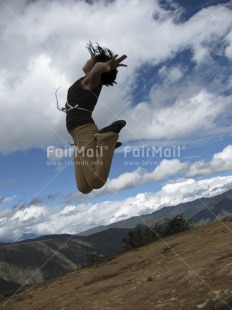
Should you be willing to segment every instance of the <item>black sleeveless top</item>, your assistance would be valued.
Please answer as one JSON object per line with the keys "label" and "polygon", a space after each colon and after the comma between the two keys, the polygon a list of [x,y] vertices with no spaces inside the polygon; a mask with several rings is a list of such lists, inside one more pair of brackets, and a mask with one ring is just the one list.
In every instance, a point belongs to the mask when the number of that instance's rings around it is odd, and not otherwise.
{"label": "black sleeveless top", "polygon": [[102,82],[94,89],[90,90],[82,89],[81,82],[84,78],[83,76],[73,84],[68,90],[67,98],[67,102],[73,107],[77,105],[81,108],[87,109],[88,111],[76,108],[67,111],[66,118],[66,127],[69,132],[76,128],[76,127],[90,123],[94,123],[94,120],[92,118],[92,113],[95,107],[102,88]]}

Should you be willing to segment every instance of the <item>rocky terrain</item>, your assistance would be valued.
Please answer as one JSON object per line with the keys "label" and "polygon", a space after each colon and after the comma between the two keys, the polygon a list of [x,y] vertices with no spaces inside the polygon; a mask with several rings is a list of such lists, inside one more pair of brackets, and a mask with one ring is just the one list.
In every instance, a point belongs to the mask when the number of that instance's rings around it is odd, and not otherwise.
{"label": "rocky terrain", "polygon": [[6,296],[1,300],[0,309],[9,310],[21,309],[26,310],[40,309],[53,310],[75,309],[86,310],[96,309],[107,310],[126,310],[177,309],[232,309],[232,217],[217,222],[166,238],[159,242],[153,243],[141,248],[116,256],[108,261],[96,264],[70,273],[51,281],[26,287],[11,296]]}

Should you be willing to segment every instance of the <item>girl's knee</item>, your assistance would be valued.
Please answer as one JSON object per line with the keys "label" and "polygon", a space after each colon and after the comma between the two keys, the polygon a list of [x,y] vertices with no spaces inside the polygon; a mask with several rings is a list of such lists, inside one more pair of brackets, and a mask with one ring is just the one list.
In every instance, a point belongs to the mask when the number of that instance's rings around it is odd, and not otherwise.
{"label": "girl's knee", "polygon": [[87,194],[91,192],[93,189],[94,188],[87,187],[83,187],[77,186],[78,190],[83,194]]}
{"label": "girl's knee", "polygon": [[88,185],[87,184],[77,184],[77,187],[80,192],[84,194],[88,194],[89,193],[94,189],[99,189],[103,187],[107,181],[102,178],[98,177],[100,176],[95,176],[95,177],[91,179]]}
{"label": "girl's knee", "polygon": [[87,194],[91,192],[92,190],[91,188],[90,190],[84,189],[79,189],[79,191],[83,194]]}

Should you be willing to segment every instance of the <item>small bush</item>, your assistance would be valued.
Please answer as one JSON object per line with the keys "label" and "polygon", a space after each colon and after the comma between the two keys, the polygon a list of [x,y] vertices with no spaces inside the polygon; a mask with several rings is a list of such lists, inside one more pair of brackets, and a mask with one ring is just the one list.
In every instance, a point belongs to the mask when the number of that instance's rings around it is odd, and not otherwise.
{"label": "small bush", "polygon": [[171,235],[182,232],[188,230],[192,227],[192,222],[191,220],[187,220],[182,216],[184,215],[178,215],[176,216],[170,220],[169,221],[164,231],[164,233],[166,236]]}
{"label": "small bush", "polygon": [[162,240],[162,238],[188,230],[192,227],[192,223],[191,220],[187,220],[182,216],[184,215],[178,215],[168,221],[167,224],[162,226],[158,224],[155,225],[150,227],[142,228],[138,227],[134,230],[129,231],[127,237],[128,238],[123,238],[123,248],[125,251],[135,249],[150,243]]}

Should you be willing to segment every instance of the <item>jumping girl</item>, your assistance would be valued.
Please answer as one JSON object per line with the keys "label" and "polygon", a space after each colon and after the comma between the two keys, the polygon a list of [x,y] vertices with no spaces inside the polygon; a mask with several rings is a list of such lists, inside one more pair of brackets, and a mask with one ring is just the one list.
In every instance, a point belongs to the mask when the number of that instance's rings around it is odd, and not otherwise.
{"label": "jumping girl", "polygon": [[90,41],[87,47],[91,57],[86,63],[82,69],[85,75],[75,82],[68,90],[66,107],[61,109],[66,112],[66,126],[68,131],[72,137],[75,145],[74,160],[76,184],[80,192],[86,194],[90,192],[94,189],[100,189],[106,182],[108,177],[115,148],[121,145],[118,139],[120,130],[127,124],[124,120],[119,120],[114,122],[110,125],[100,130],[97,127],[92,117],[92,113],[95,107],[103,85],[108,86],[112,86],[116,84],[117,68],[121,66],[126,67],[126,65],[121,63],[128,57],[125,55],[119,57],[113,54],[109,49],[100,47],[97,43],[95,47]]}

